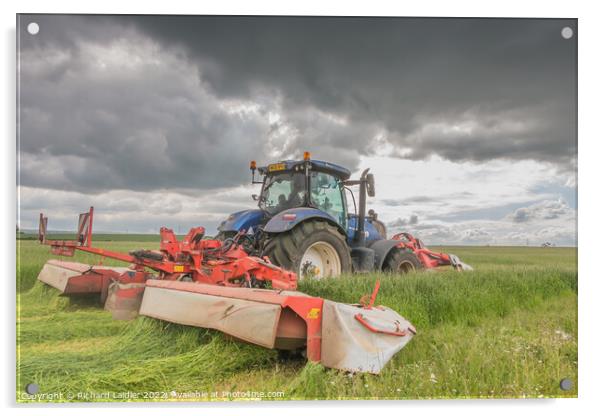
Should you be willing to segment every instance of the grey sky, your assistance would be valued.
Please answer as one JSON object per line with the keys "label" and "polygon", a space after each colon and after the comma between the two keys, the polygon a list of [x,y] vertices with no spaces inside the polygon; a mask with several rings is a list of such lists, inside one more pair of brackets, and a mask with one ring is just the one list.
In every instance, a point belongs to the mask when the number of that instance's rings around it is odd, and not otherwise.
{"label": "grey sky", "polygon": [[[369,163],[377,177],[379,192],[371,204],[392,227],[410,229],[436,243],[489,243],[524,244],[524,240],[552,239],[559,244],[574,244],[576,141],[576,38],[562,39],[561,28],[571,26],[577,34],[576,20],[493,19],[295,18],[171,16],[20,16],[20,50],[21,226],[34,226],[36,212],[45,208],[57,228],[71,227],[70,216],[93,203],[97,206],[99,226],[108,230],[151,231],[163,224],[183,228],[201,223],[211,229],[226,213],[251,206],[248,161],[253,158],[263,163],[312,151],[315,157],[347,165],[354,173]],[[41,32],[33,37],[25,31],[29,21],[39,22]]]}

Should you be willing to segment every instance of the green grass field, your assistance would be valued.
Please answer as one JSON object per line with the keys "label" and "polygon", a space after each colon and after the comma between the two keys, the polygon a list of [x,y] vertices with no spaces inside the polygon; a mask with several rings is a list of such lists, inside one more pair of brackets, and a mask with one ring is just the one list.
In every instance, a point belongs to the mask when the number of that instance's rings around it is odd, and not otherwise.
{"label": "green grass field", "polygon": [[[33,401],[139,401],[265,399],[373,399],[552,397],[577,397],[577,249],[565,248],[457,247],[445,248],[476,268],[472,273],[424,272],[398,277],[375,274],[301,283],[300,290],[310,294],[344,302],[357,302],[362,294],[370,293],[376,280],[381,279],[381,289],[377,301],[398,311],[416,326],[418,334],[385,368],[380,375],[348,374],[301,361],[281,361],[275,351],[232,341],[214,331],[175,325],[141,317],[131,322],[113,321],[94,299],[69,300],[35,280],[45,261],[51,257],[49,248],[21,239],[17,244],[17,402],[32,402],[23,392],[27,383],[38,383],[40,395]],[[98,246],[123,251],[139,248],[155,248],[159,243],[150,241],[125,241],[98,241]],[[563,377],[573,380],[573,390],[561,391],[558,383]],[[75,261],[98,263],[98,257],[77,253]],[[105,264],[117,264],[106,259]]]}

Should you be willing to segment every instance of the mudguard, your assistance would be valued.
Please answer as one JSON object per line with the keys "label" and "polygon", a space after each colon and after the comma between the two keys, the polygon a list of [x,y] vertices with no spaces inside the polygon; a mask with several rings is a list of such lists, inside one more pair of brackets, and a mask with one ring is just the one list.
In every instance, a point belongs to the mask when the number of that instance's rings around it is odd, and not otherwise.
{"label": "mudguard", "polygon": [[374,242],[369,247],[375,251],[375,270],[381,270],[385,259],[392,249],[400,243],[398,240],[386,240],[382,239]]}
{"label": "mudguard", "polygon": [[222,232],[235,231],[237,232],[243,229],[248,230],[252,227],[254,228],[261,223],[264,217],[264,212],[259,209],[252,209],[248,210],[240,211],[232,214],[217,227],[218,231]]}
{"label": "mudguard", "polygon": [[270,219],[265,226],[263,230],[270,233],[279,233],[288,231],[300,223],[310,219],[322,219],[337,227],[344,236],[346,234],[345,230],[338,224],[334,218],[325,212],[314,208],[304,207],[294,208],[282,211]]}

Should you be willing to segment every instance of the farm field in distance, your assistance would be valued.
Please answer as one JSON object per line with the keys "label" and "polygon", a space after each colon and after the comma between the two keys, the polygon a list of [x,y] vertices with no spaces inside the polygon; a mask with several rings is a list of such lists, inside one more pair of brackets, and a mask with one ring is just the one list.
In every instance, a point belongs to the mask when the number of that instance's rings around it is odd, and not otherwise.
{"label": "farm field in distance", "polygon": [[[413,323],[418,332],[414,339],[390,361],[380,375],[349,374],[302,361],[283,361],[275,351],[233,341],[215,331],[177,325],[141,317],[132,321],[114,321],[95,299],[71,299],[59,296],[57,291],[35,280],[45,261],[52,258],[49,247],[30,240],[17,240],[17,402],[32,402],[23,392],[28,383],[38,383],[41,394],[61,393],[60,397],[40,401],[151,401],[261,399],[268,400],[469,398],[554,397],[576,397],[578,389],[577,374],[577,248],[501,247],[447,247],[439,249],[455,254],[475,268],[474,272],[420,272],[402,276],[376,274],[347,276],[342,278],[300,282],[299,291],[343,302],[356,303],[362,295],[371,292],[377,279],[382,281],[377,303],[391,307]],[[129,241],[119,234],[118,241],[94,240],[96,246],[119,251],[158,247],[158,240]],[[99,257],[78,252],[72,260],[98,265]],[[562,378],[571,378],[574,387],[567,392],[558,387]],[[123,264],[104,258],[104,264]]]}

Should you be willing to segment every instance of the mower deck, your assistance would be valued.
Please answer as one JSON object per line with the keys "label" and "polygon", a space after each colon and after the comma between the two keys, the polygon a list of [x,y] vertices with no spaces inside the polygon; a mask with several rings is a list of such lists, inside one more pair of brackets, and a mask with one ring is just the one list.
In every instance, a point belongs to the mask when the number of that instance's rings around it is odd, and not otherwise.
{"label": "mower deck", "polygon": [[226,287],[198,283],[158,280],[148,280],[139,314],[174,323],[218,330],[237,339],[272,349],[291,350],[306,347],[308,360],[321,362],[324,366],[354,372],[368,372],[377,374],[390,359],[411,340],[416,331],[411,324],[393,310],[383,307],[344,304],[306,295],[302,292]]}
{"label": "mower deck", "polygon": [[81,263],[62,261],[51,259],[44,266],[38,276],[39,280],[59,290],[61,294],[70,295],[79,295],[96,293],[100,294],[108,288],[111,278],[115,278],[130,269],[125,267],[89,266],[91,265]]}

